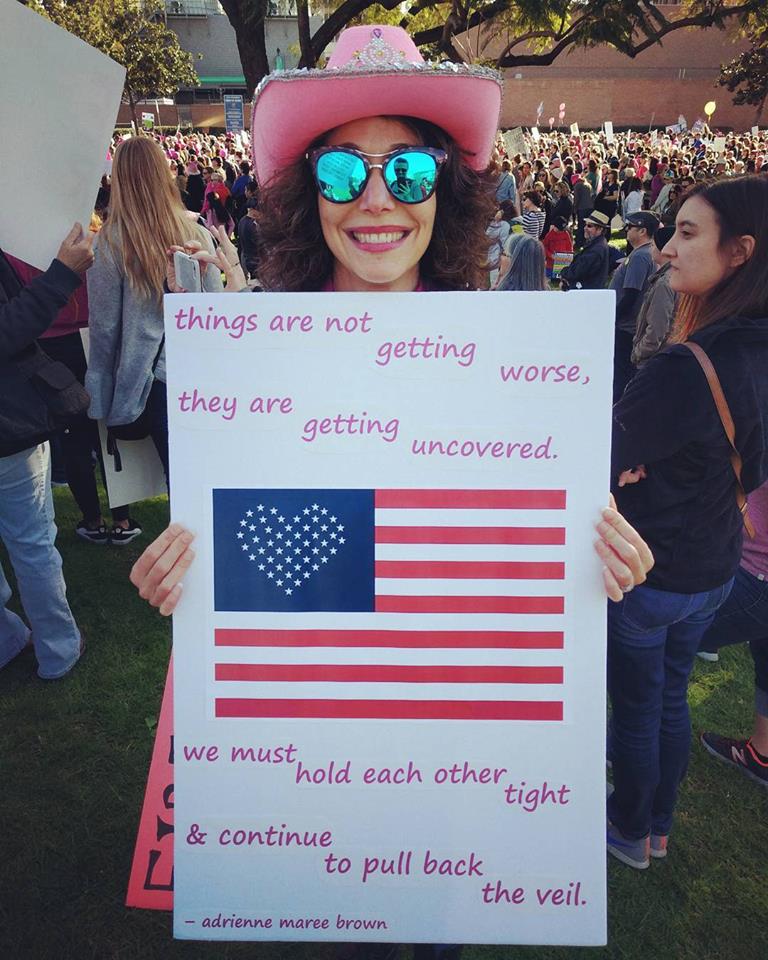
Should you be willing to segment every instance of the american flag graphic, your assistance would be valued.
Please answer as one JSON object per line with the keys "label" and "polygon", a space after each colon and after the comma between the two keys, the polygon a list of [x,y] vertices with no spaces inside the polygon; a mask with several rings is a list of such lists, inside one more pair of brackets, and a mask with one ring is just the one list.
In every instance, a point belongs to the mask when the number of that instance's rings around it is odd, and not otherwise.
{"label": "american flag graphic", "polygon": [[264,627],[253,629],[216,628],[212,690],[215,717],[285,718],[562,720],[565,511],[566,495],[564,490],[415,490],[214,489],[214,610],[263,612]]}

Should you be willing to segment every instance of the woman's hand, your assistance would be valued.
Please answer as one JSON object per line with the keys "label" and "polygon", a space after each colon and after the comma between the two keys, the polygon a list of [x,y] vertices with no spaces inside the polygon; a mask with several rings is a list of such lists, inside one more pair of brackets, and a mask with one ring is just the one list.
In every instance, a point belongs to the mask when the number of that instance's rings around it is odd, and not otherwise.
{"label": "woman's hand", "polygon": [[162,616],[168,616],[173,612],[181,596],[182,588],[182,579],[196,555],[190,546],[195,536],[179,524],[173,523],[154,541],[148,546],[133,566],[130,575],[131,583],[137,587],[140,596],[158,609]]}
{"label": "woman's hand", "polygon": [[603,563],[603,576],[606,593],[610,599],[617,602],[623,599],[624,595],[645,581],[648,571],[653,567],[654,559],[649,547],[638,533],[616,509],[615,500],[611,494],[609,507],[603,510],[603,519],[595,526],[601,538],[595,542],[595,548]]}
{"label": "woman's hand", "polygon": [[176,245],[172,246],[167,251],[166,268],[166,284],[170,293],[184,293],[188,292],[178,284],[175,271],[174,258],[174,254],[178,251],[196,259],[201,259],[200,254],[202,247],[200,243],[193,241],[189,241],[182,246]]}
{"label": "woman's hand", "polygon": [[247,286],[247,282],[239,260],[238,253],[224,227],[220,226],[214,229],[208,228],[218,245],[216,251],[216,259],[208,262],[215,262],[226,276],[226,288],[236,292]]}
{"label": "woman's hand", "polygon": [[647,473],[645,465],[641,464],[633,469],[624,471],[619,475],[618,482],[618,487],[634,484],[642,480],[647,478]]}

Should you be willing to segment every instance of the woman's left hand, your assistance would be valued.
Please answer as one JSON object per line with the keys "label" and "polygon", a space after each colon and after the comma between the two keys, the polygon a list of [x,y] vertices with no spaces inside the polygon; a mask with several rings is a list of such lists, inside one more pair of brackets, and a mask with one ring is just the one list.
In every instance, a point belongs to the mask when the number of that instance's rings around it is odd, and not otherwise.
{"label": "woman's left hand", "polygon": [[603,510],[603,519],[595,526],[601,538],[595,542],[595,548],[603,563],[603,576],[606,593],[611,600],[617,602],[623,599],[624,595],[645,581],[647,573],[654,566],[654,559],[650,549],[638,532],[632,527],[616,509],[615,500],[611,494],[609,507]]}

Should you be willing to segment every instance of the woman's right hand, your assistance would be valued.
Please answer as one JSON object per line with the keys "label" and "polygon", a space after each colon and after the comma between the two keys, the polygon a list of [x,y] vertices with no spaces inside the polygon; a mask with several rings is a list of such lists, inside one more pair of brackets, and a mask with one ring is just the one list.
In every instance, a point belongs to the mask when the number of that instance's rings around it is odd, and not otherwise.
{"label": "woman's right hand", "polygon": [[173,523],[155,540],[148,546],[133,566],[130,575],[131,583],[137,587],[140,596],[153,606],[158,608],[161,615],[168,616],[173,613],[182,594],[182,579],[194,559],[195,553],[190,547],[195,535],[179,524]]}

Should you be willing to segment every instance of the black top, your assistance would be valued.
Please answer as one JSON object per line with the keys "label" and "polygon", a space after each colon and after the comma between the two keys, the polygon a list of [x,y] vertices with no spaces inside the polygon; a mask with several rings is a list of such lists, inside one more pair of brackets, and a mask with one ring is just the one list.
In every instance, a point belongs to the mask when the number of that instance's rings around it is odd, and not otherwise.
{"label": "black top", "polygon": [[[648,542],[656,562],[648,577],[648,586],[683,594],[707,591],[725,583],[737,570],[741,554],[743,521],[736,503],[735,480],[729,457],[730,448],[705,375],[693,354],[682,345],[673,345],[650,359],[638,372],[613,410],[612,485],[619,509]],[[710,325],[690,337],[707,352],[719,376],[736,427],[736,446],[743,459],[742,481],[748,493],[768,479],[768,319],[733,318]],[[620,472],[644,463],[648,478],[620,489],[615,485]]]}

